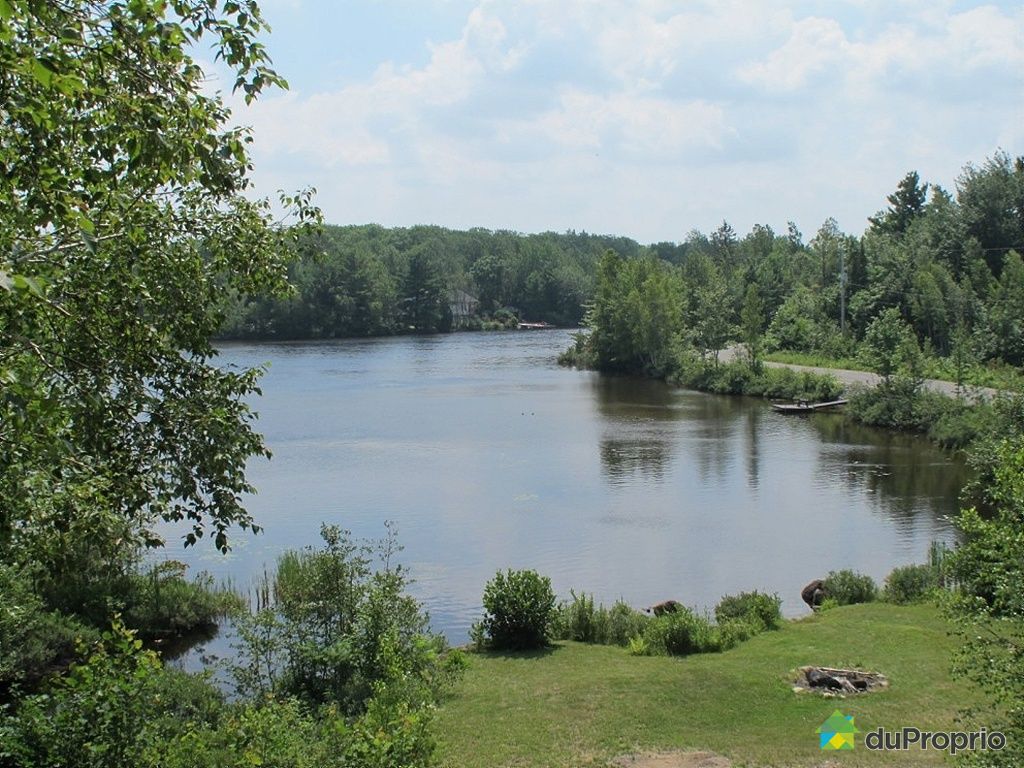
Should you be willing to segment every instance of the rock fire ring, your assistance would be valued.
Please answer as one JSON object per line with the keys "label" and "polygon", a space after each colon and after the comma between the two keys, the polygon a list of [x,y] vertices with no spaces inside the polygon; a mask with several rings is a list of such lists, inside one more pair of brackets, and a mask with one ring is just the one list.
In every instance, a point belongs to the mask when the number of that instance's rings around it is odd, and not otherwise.
{"label": "rock fire ring", "polygon": [[840,669],[817,666],[802,666],[799,670],[792,689],[796,692],[813,692],[825,696],[844,696],[868,693],[889,687],[889,681],[885,676],[879,673],[860,670]]}

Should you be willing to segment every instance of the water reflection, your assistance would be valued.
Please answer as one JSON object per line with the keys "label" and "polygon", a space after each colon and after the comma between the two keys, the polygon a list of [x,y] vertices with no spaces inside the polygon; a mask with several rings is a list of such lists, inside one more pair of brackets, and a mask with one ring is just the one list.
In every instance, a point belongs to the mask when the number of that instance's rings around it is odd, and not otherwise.
{"label": "water reflection", "polygon": [[850,491],[871,494],[877,501],[872,506],[875,512],[884,515],[904,528],[921,514],[923,505],[937,518],[954,517],[958,510],[958,495],[966,480],[967,470],[964,462],[915,437],[871,428],[852,423],[840,416],[820,414],[811,418],[810,422],[825,448],[821,453],[821,471],[834,477]]}
{"label": "water reflection", "polygon": [[596,410],[603,426],[599,445],[602,473],[611,485],[624,485],[636,478],[657,482],[663,480],[672,460],[672,446],[676,438],[674,426],[683,416],[673,392],[660,382],[644,381],[621,377],[600,377],[592,380],[592,389]]}
{"label": "water reflection", "polygon": [[[840,417],[793,418],[774,413],[764,401],[672,389],[659,382],[607,377],[557,367],[556,354],[572,342],[569,332],[531,333],[516,332],[286,345],[228,345],[221,359],[228,365],[272,364],[254,406],[274,460],[253,462],[248,475],[260,493],[245,502],[266,533],[256,538],[238,534],[229,558],[203,547],[167,553],[245,587],[284,550],[316,543],[321,522],[338,524],[364,539],[380,538],[385,520],[396,521],[406,563],[416,580],[413,590],[433,616],[434,627],[460,644],[479,615],[482,587],[498,569],[532,567],[551,577],[558,594],[584,589],[608,604],[621,597],[638,607],[671,597],[699,607],[711,607],[724,594],[752,588],[780,592],[788,615],[803,612],[798,590],[809,580],[841,567],[855,568],[881,580],[894,565],[922,560],[931,539],[952,540],[953,529],[942,517],[955,512],[963,465],[921,440],[846,425]],[[208,645],[225,653],[223,634]],[[181,531],[167,531],[167,540],[176,541]]]}
{"label": "water reflection", "polygon": [[745,454],[747,474],[747,484],[755,490],[759,485],[760,465],[760,440],[762,428],[762,418],[765,413],[764,409],[749,409],[746,416],[744,425],[745,429]]}

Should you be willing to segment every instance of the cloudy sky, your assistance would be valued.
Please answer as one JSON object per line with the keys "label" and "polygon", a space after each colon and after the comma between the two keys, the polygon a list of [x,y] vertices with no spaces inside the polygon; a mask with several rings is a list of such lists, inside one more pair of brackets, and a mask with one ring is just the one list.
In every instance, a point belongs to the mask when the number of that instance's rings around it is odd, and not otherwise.
{"label": "cloudy sky", "polygon": [[980,163],[998,149],[1024,155],[1024,4],[904,0],[829,0],[794,2],[734,0],[261,0],[273,32],[266,41],[277,68],[290,82],[290,91],[267,94],[254,107],[235,109],[235,120],[254,128],[256,189],[263,194],[315,185],[327,222],[501,228],[529,232],[572,229],[631,236],[645,242],[683,239],[691,229],[714,230],[725,218],[742,234],[759,222],[781,231],[793,219],[808,237],[831,215],[845,231],[860,233],[907,170],[951,189],[964,163]]}

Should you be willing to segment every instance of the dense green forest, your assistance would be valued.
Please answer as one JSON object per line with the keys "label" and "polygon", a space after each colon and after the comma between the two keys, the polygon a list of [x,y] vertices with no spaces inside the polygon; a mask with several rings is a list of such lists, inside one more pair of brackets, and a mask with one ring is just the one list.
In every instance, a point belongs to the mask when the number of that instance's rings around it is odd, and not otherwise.
{"label": "dense green forest", "polygon": [[[256,3],[207,0],[0,2],[0,316],[0,763],[19,767],[247,766],[385,768],[436,764],[432,712],[461,672],[462,658],[431,632],[420,606],[408,595],[393,536],[372,547],[325,525],[320,548],[284,553],[250,603],[205,581],[187,580],[178,562],[144,565],[170,529],[188,545],[207,538],[223,552],[237,535],[260,528],[244,506],[247,460],[268,454],[249,406],[259,372],[222,369],[212,339],[218,332],[284,338],[437,331],[455,324],[452,292],[473,293],[478,318],[501,324],[513,316],[591,327],[576,349],[578,360],[607,369],[682,377],[698,360],[702,376],[716,370],[716,352],[731,339],[745,342],[752,371],[766,347],[865,355],[886,378],[882,402],[908,403],[903,387],[916,383],[924,350],[956,361],[1022,363],[1024,164],[1001,153],[961,174],[955,197],[908,174],[862,238],[842,234],[829,222],[806,244],[793,226],[782,236],[760,226],[741,239],[725,224],[713,234],[647,247],[619,238],[376,228],[323,229],[308,191],[283,197],[288,226],[276,223],[270,202],[247,197],[251,169],[247,133],[230,127],[224,100],[207,94],[205,75],[192,53],[201,42],[235,75],[235,89],[249,101],[282,82],[261,43],[266,28]],[[962,667],[986,687],[1012,736],[1024,734],[1022,713],[1024,404],[1005,400],[971,449],[986,515],[964,514],[955,611],[972,639]],[[230,699],[206,677],[168,669],[154,649],[169,638],[212,623],[229,611],[238,630]],[[804,379],[786,387],[828,388],[828,381]]]}
{"label": "dense green forest", "polygon": [[[391,229],[369,226],[325,227],[322,233],[304,240],[299,257],[288,269],[294,292],[285,298],[239,298],[230,304],[222,334],[228,338],[279,339],[325,338],[442,332],[460,328],[480,329],[486,322],[496,327],[518,319],[576,326],[593,291],[596,263],[608,248],[633,258],[644,251],[634,240],[581,233],[522,235],[513,232],[484,230],[456,231],[434,226]],[[452,296],[462,291],[475,300],[466,317],[452,311]]]}
{"label": "dense green forest", "polygon": [[999,152],[978,166],[967,165],[957,181],[956,195],[921,181],[916,172],[907,173],[861,237],[840,232],[834,220],[826,221],[807,243],[792,224],[784,235],[762,225],[740,238],[726,222],[708,237],[695,231],[680,245],[654,244],[638,259],[609,251],[599,265],[598,280],[587,321],[593,332],[582,351],[592,366],[607,370],[666,374],[680,345],[708,357],[732,342],[743,342],[755,357],[766,351],[785,350],[818,354],[828,359],[853,357],[861,353],[871,326],[884,317],[926,357],[954,358],[964,363],[1024,364],[1024,266],[1019,252],[1024,244],[1024,160]]}
{"label": "dense green forest", "polygon": [[[1018,367],[1024,360],[1024,265],[1018,252],[1024,249],[1024,160],[999,151],[979,165],[967,165],[956,182],[955,194],[921,181],[916,172],[907,173],[863,234],[843,233],[830,218],[807,241],[791,222],[783,234],[759,224],[742,237],[726,222],[709,235],[693,230],[679,243],[640,244],[631,239],[571,232],[531,235],[483,230],[457,231],[436,227],[389,229],[374,225],[329,228],[300,242],[299,255],[289,266],[292,294],[277,298],[240,296],[230,303],[221,333],[228,338],[323,338],[478,328],[488,321],[510,317],[575,327],[592,307],[600,329],[594,344],[611,346],[602,350],[599,367],[620,370],[657,369],[665,348],[629,349],[629,343],[665,345],[682,331],[687,341],[705,353],[739,340],[756,343],[758,351],[788,350],[845,359],[856,354],[870,324],[887,309],[895,309],[910,328],[923,353],[937,357],[966,356],[972,363],[999,361]],[[658,342],[642,339],[645,324],[661,311],[668,326]],[[475,299],[468,317],[454,317],[452,296],[460,292]],[[602,336],[608,312],[617,313],[622,325],[617,343]],[[610,251],[630,266],[600,265],[601,255]],[[631,307],[609,307],[615,293]]]}

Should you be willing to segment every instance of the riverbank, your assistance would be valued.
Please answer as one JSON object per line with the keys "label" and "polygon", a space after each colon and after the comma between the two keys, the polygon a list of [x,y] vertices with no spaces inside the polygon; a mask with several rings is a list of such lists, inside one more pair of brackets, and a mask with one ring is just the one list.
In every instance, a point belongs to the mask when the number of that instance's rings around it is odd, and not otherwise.
{"label": "riverbank", "polygon": [[[954,728],[958,711],[980,699],[969,683],[951,678],[949,661],[957,643],[936,606],[905,606],[874,603],[844,607],[785,623],[778,631],[764,633],[728,652],[679,658],[630,656],[623,648],[563,642],[544,652],[525,654],[472,654],[465,678],[438,714],[442,764],[450,768],[603,766],[628,753],[706,750],[730,760],[733,765],[820,766],[828,755],[819,750],[816,729],[837,707],[853,717],[862,734],[881,726],[945,730]],[[844,700],[792,692],[793,671],[805,664],[856,667],[881,672],[891,680],[889,689]],[[856,751],[843,754],[843,766],[892,765],[893,754],[868,752],[859,740]],[[941,765],[944,755],[933,750],[900,754],[901,765]]]}

